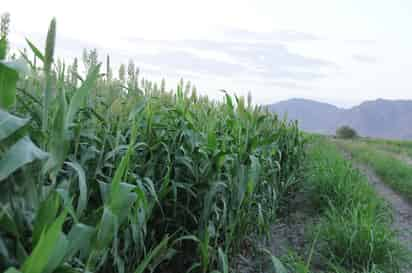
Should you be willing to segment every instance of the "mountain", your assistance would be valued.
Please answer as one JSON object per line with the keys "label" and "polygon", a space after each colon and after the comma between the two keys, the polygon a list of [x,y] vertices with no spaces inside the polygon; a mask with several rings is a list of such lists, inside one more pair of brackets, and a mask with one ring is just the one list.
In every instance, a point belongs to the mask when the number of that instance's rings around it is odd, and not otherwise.
{"label": "mountain", "polygon": [[325,134],[334,134],[337,128],[343,125],[348,125],[356,130],[362,136],[395,139],[412,139],[412,100],[388,100],[380,99],[372,101],[366,101],[357,106],[347,109],[339,108],[333,105],[305,99],[289,99],[291,100],[282,101],[268,106],[269,110],[277,113],[282,116],[286,115],[289,120],[298,120],[301,129],[309,132],[313,132]]}

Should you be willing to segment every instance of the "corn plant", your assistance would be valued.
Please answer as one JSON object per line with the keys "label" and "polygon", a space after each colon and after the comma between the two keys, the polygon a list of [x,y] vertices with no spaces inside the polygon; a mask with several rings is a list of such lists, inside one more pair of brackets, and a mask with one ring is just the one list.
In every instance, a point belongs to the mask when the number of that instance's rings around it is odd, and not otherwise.
{"label": "corn plant", "polygon": [[[106,76],[102,77],[96,51],[83,76],[77,69],[77,62],[68,67],[65,62],[54,57],[54,43],[56,32],[56,21],[52,20],[44,52],[27,39],[35,59],[21,53],[31,70],[22,78],[4,76],[8,80],[13,80],[13,103],[0,114],[12,122],[10,133],[24,127],[24,139],[32,138],[32,146],[38,151],[29,153],[33,157],[3,175],[0,186],[5,197],[0,199],[4,208],[0,216],[0,234],[0,269],[12,272],[178,272],[231,272],[231,258],[242,248],[244,240],[252,233],[264,233],[296,189],[301,175],[300,165],[304,157],[302,136],[296,124],[283,121],[241,97],[231,96],[226,92],[224,101],[217,102],[199,94],[191,83],[180,82],[175,91],[167,91],[165,80],[158,84],[139,78],[139,69],[130,63],[127,75],[123,65],[118,78],[112,77],[110,59],[106,57]],[[8,141],[3,143],[2,152],[13,148]],[[0,170],[8,165],[0,160]]]}

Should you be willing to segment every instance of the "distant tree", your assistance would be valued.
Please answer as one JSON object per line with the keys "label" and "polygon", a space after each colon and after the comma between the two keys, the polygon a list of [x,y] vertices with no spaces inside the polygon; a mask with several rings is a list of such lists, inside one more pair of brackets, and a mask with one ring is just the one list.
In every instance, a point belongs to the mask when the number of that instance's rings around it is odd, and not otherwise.
{"label": "distant tree", "polygon": [[352,128],[346,125],[339,127],[336,131],[336,135],[338,138],[347,139],[352,139],[357,137],[358,135],[356,131]]}

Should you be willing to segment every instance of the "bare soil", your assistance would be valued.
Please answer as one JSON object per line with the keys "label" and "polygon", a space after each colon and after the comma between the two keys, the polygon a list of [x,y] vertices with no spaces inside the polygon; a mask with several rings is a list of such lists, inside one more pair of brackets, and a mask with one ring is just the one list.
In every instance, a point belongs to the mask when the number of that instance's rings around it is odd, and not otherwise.
{"label": "bare soil", "polygon": [[[258,239],[250,243],[255,245],[254,251],[250,252],[248,251],[239,256],[237,259],[235,272],[248,273],[255,273],[272,272],[271,267],[270,260],[267,254],[264,253],[260,250],[266,249],[272,253],[277,258],[286,257],[292,255],[297,255],[305,261],[313,242],[312,241],[314,229],[319,221],[319,215],[309,203],[308,197],[303,192],[297,194],[292,200],[288,209],[289,213],[279,218],[278,222],[271,226],[268,238],[264,240]],[[311,262],[312,272],[318,272],[318,269],[322,267],[321,263],[315,256]]]}

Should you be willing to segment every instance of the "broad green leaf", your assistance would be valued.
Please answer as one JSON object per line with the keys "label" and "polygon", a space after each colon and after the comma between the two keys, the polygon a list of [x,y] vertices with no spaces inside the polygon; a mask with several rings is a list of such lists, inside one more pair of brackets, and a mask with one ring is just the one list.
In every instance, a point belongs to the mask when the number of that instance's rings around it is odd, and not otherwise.
{"label": "broad green leaf", "polygon": [[62,227],[66,217],[66,213],[62,213],[53,223],[49,228],[42,233],[39,240],[31,254],[23,265],[22,270],[23,273],[43,273],[48,265],[50,257],[52,256],[58,243],[61,233]]}
{"label": "broad green leaf", "polygon": [[18,130],[23,127],[28,123],[29,119],[25,119],[17,117],[7,112],[0,109],[0,141],[5,139],[10,136]]}
{"label": "broad green leaf", "polygon": [[126,216],[127,216],[130,209],[137,198],[137,194],[133,191],[135,187],[135,186],[130,184],[124,183],[120,183],[119,188],[118,194],[111,197],[110,207],[113,213],[118,217],[119,223],[122,223]]}
{"label": "broad green leaf", "polygon": [[41,234],[54,222],[58,214],[58,211],[60,206],[59,197],[56,193],[52,192],[40,205],[35,218],[32,239],[33,237],[33,243],[36,244],[40,238]]}
{"label": "broad green leaf", "polygon": [[48,262],[45,269],[44,269],[43,273],[51,273],[60,266],[62,265],[68,249],[69,242],[64,233],[62,232],[61,231],[58,239],[55,245],[52,253],[49,258]]}
{"label": "broad green leaf", "polygon": [[11,68],[0,62],[0,108],[7,110],[11,109],[14,106],[16,98],[16,84],[18,80],[19,76],[17,71]]}
{"label": "broad green leaf", "polygon": [[27,63],[25,59],[24,58],[20,58],[15,60],[9,61],[0,61],[0,65],[1,64],[17,72],[19,76],[27,76],[25,75],[29,74],[29,68]]}
{"label": "broad green leaf", "polygon": [[84,170],[82,166],[76,162],[72,161],[74,162],[66,162],[67,165],[73,168],[76,172],[78,176],[78,177],[79,199],[76,211],[77,217],[80,217],[84,210],[87,206],[87,189],[86,176]]}
{"label": "broad green leaf", "polygon": [[97,250],[101,250],[105,248],[110,244],[114,237],[116,233],[116,231],[118,224],[118,220],[116,216],[108,207],[104,207],[104,209],[101,221],[99,225],[99,229],[97,235],[95,243],[95,247]]}
{"label": "broad green leaf", "polygon": [[36,160],[42,160],[46,158],[47,154],[40,149],[26,136],[21,139],[16,143],[5,153],[3,157],[0,161],[0,181],[5,179],[14,172],[25,165],[32,162]]}
{"label": "broad green leaf", "polygon": [[69,243],[66,255],[66,259],[69,259],[75,255],[76,255],[76,253],[80,251],[85,252],[90,248],[91,239],[92,237],[95,233],[96,229],[93,227],[85,225],[81,223],[78,223],[73,226],[69,233],[67,237]]}

